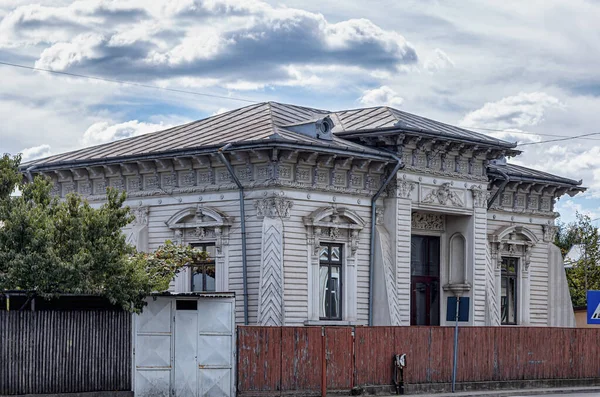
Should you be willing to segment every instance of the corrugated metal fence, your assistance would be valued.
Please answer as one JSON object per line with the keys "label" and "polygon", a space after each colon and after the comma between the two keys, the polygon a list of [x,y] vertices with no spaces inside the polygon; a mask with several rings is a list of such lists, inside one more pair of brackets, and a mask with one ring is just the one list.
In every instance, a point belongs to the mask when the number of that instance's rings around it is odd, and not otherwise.
{"label": "corrugated metal fence", "polygon": [[[299,327],[251,327],[238,327],[238,394],[257,395],[293,391],[307,393],[317,393],[321,390],[323,361],[326,356],[325,379],[328,390],[348,390],[355,386],[377,386],[392,385],[393,373],[393,354],[407,353],[407,364],[404,380],[408,384],[443,383],[451,381],[454,331],[451,327]],[[462,327],[459,333],[459,346],[457,382],[556,379],[579,379],[600,378],[600,331],[592,329],[501,327]]]}
{"label": "corrugated metal fence", "polygon": [[131,391],[131,314],[125,312],[105,311],[44,311],[36,312],[0,311],[0,395],[46,393],[66,393],[92,391]]}

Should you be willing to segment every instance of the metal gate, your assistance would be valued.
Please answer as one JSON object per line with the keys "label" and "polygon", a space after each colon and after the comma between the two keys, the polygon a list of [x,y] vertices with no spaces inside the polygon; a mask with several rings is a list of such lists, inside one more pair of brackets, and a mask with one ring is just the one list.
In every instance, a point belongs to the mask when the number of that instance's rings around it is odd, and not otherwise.
{"label": "metal gate", "polygon": [[190,294],[170,296],[157,296],[150,299],[142,314],[135,316],[135,341],[134,345],[135,383],[135,397],[231,397],[235,395],[233,382],[234,350],[234,313],[235,299],[233,294],[220,294]]}

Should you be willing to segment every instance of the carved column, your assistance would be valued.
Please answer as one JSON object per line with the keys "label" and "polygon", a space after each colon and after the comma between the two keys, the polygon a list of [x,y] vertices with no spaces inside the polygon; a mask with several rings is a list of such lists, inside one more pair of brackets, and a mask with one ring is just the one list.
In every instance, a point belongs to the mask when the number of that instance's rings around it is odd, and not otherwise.
{"label": "carved column", "polygon": [[258,325],[279,326],[285,325],[284,298],[284,271],[283,266],[284,244],[284,226],[283,219],[288,218],[292,202],[279,197],[272,197],[255,201],[258,217],[263,219],[261,253],[261,266],[259,286],[259,296],[257,320]]}

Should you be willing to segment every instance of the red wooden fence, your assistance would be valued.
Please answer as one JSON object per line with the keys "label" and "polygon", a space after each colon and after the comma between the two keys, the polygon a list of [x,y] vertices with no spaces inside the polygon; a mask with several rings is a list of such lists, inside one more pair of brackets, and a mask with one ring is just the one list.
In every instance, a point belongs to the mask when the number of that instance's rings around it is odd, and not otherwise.
{"label": "red wooden fence", "polygon": [[[445,383],[451,381],[453,350],[453,327],[263,327],[245,326],[238,328],[238,372],[237,389],[239,394],[277,394],[281,392],[320,393],[323,378],[322,365],[326,356],[326,384],[328,390],[348,390],[355,386],[379,386],[392,385],[393,373],[392,361],[394,354],[407,353],[407,367],[403,373],[406,384]],[[459,342],[457,382],[559,379],[581,379],[600,378],[600,331],[596,329],[503,327],[462,327],[459,333]]]}

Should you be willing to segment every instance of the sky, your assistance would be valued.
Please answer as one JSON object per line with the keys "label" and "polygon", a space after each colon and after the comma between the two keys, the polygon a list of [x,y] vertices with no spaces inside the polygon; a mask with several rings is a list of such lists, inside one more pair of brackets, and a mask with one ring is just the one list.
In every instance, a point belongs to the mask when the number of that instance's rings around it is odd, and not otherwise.
{"label": "sky", "polygon": [[[332,110],[385,105],[517,143],[524,154],[508,161],[578,180],[589,189],[586,193],[560,199],[557,208],[564,223],[573,220],[577,210],[599,219],[600,213],[600,0],[492,0],[369,0],[322,1],[312,0],[263,1],[247,0],[116,0],[48,1],[0,0],[0,62],[194,92],[186,93],[65,76],[0,64],[0,153],[22,153],[27,160],[159,130],[247,105],[249,101],[276,101]],[[586,134],[598,134],[580,138],[570,138]]]}

